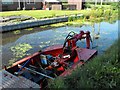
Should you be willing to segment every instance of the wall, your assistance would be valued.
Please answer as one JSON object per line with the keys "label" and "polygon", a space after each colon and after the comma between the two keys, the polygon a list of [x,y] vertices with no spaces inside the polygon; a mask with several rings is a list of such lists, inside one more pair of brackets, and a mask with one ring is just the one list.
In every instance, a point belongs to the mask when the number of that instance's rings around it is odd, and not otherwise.
{"label": "wall", "polygon": [[57,4],[53,4],[52,6],[52,10],[61,10],[62,9],[62,5]]}
{"label": "wall", "polygon": [[76,9],[79,10],[83,9],[82,8],[82,1],[84,0],[68,0],[68,4],[71,5],[76,5]]}
{"label": "wall", "polygon": [[2,11],[8,11],[13,10],[17,10],[18,6],[18,3],[17,2],[13,2],[13,4],[2,4]]}
{"label": "wall", "polygon": [[42,2],[36,2],[33,4],[27,4],[26,2],[25,6],[27,10],[32,10],[34,8],[38,10],[40,10],[44,7],[43,6]]}
{"label": "wall", "polygon": [[[2,7],[2,11],[12,11],[17,10],[18,6],[19,8],[18,2],[13,2],[13,4],[3,4]],[[32,10],[33,8],[33,7],[38,10],[42,9],[43,7],[41,2],[35,2],[35,4],[33,3],[34,4],[29,4],[25,3],[25,9],[28,10]],[[23,2],[23,6],[24,8],[24,4]],[[22,11],[22,8],[21,9]]]}
{"label": "wall", "polygon": [[[4,26],[3,25],[1,30],[0,28],[0,32],[4,32],[16,30],[20,29],[33,27],[38,26],[46,25],[56,23],[63,22],[67,22],[68,20],[68,16],[64,17],[57,17],[48,19],[44,19],[38,20],[31,22],[24,22],[17,24],[10,25]],[[77,17],[79,17],[83,16],[81,15],[77,15]],[[75,15],[72,15],[72,17],[76,17]]]}
{"label": "wall", "polygon": [[2,26],[2,30],[0,30],[0,32],[13,31],[13,30],[26,28],[38,26],[50,24],[55,23],[63,22],[68,21],[68,17],[61,17],[57,18],[52,18],[43,20],[39,20],[31,22],[23,22],[19,24],[8,25],[6,26]]}

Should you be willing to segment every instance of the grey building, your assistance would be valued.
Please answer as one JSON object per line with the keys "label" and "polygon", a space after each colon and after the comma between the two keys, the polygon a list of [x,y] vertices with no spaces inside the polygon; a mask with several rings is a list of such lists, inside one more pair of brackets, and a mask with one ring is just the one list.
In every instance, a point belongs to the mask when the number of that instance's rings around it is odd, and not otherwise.
{"label": "grey building", "polygon": [[58,9],[62,8],[60,7],[61,3],[57,0],[2,0],[2,11],[7,11],[22,10],[31,10],[35,9],[38,10],[42,10],[42,9],[46,10],[46,8],[57,7],[58,7]]}

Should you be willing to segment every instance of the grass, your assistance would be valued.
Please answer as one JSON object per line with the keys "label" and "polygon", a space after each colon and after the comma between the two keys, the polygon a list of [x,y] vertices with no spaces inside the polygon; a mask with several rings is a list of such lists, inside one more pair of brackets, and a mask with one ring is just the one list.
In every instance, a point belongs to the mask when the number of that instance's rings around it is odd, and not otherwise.
{"label": "grass", "polygon": [[120,65],[119,58],[120,58],[118,54],[119,50],[118,52],[118,46],[120,42],[120,39],[113,44],[115,45],[113,45],[108,49],[106,51],[103,55],[99,56],[96,57],[88,62],[83,66],[82,67],[78,67],[75,71],[73,71],[71,75],[64,78],[63,77],[59,77],[54,81],[50,81],[49,88],[53,89],[53,88],[57,89],[64,88],[69,88],[73,89],[78,88],[120,88]]}
{"label": "grass", "polygon": [[0,12],[0,16],[6,16],[19,15],[25,15],[33,17],[38,19],[43,18],[51,17],[55,16],[68,15],[73,14],[77,14],[81,12],[79,11],[75,10],[77,11],[62,10],[52,10],[48,11],[44,10],[22,10],[20,11],[12,11]]}

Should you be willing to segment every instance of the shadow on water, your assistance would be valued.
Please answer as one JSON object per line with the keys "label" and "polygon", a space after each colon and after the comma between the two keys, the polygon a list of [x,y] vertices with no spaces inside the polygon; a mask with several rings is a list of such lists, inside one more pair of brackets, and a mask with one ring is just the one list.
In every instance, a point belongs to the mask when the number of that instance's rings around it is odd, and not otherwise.
{"label": "shadow on water", "polygon": [[[21,37],[28,34],[40,32],[46,30],[53,29],[51,28],[44,28],[37,27],[33,28],[25,29],[20,30],[16,30],[11,32],[7,32],[2,34],[2,45],[6,45],[5,44],[14,42]],[[31,29],[31,30],[30,31],[30,29]],[[1,45],[1,44],[0,43],[0,45]]]}
{"label": "shadow on water", "polygon": [[[78,27],[68,26],[57,28],[50,28],[46,30],[42,29],[41,29],[38,27],[36,27],[29,31],[27,30],[21,30],[19,34],[14,34],[14,32],[3,33],[2,38],[3,38],[2,40],[3,42],[1,46],[2,46],[2,56],[3,58],[2,63],[8,65],[9,60],[13,59],[14,60],[19,60],[27,55],[33,54],[41,49],[42,49],[51,45],[59,44],[63,44],[65,38],[70,31],[75,31],[73,32],[79,33],[80,30],[88,31],[88,29],[91,33],[92,38],[93,42],[92,48],[93,46],[93,48],[98,50],[99,54],[103,53],[108,47],[114,43],[114,42],[118,37],[118,21],[120,20],[117,20],[117,21],[113,23],[103,22],[96,23],[92,25],[83,25],[82,27]],[[14,51],[14,52],[14,54],[10,47],[14,47],[19,44],[29,44],[32,48],[25,52],[26,51],[22,50],[26,53],[26,55],[20,58],[16,58],[15,53],[17,53],[17,51]],[[82,40],[77,42],[77,45],[81,47],[86,47],[85,44],[85,40]],[[25,46],[24,48],[26,48]]]}

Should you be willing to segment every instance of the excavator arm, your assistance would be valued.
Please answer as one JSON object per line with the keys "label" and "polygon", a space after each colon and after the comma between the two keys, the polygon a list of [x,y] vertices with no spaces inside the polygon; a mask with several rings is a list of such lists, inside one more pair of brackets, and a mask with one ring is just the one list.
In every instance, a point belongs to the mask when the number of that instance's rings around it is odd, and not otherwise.
{"label": "excavator arm", "polygon": [[70,32],[66,38],[63,46],[63,48],[64,52],[67,48],[68,52],[70,52],[70,50],[75,50],[73,49],[77,47],[76,44],[77,41],[82,39],[86,39],[86,48],[89,49],[90,47],[90,41],[93,41],[91,39],[90,32],[89,31],[85,32],[84,31],[80,31],[80,32],[81,33],[77,34],[74,32]]}

